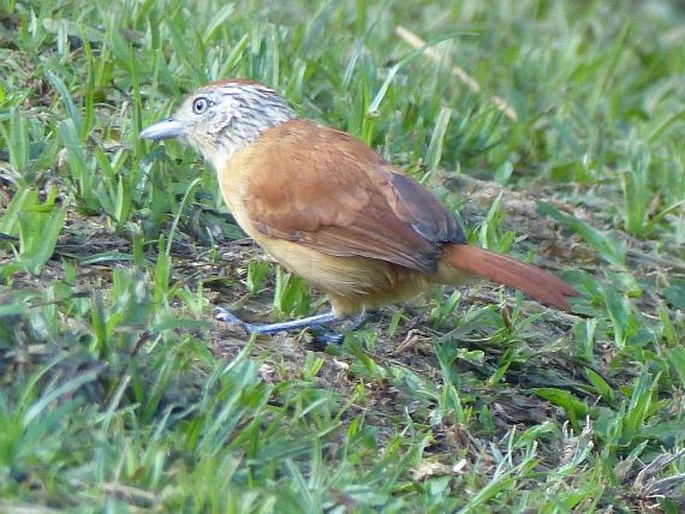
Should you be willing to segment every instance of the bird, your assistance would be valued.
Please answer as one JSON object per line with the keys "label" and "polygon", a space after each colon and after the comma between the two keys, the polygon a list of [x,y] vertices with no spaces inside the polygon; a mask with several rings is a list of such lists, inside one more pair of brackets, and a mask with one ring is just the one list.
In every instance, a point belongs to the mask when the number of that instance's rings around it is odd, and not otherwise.
{"label": "bird", "polygon": [[467,243],[465,233],[455,214],[445,207],[434,195],[355,136],[301,116],[273,89],[249,79],[235,78],[212,82],[189,95],[171,117],[159,121],[140,131],[140,138],[156,141],[177,138],[200,153],[213,166],[224,201],[242,230],[284,267],[327,295],[332,309],[327,313],[276,323],[248,323],[220,306],[215,312],[218,319],[243,326],[250,334],[271,334],[284,331],[326,327],[346,321],[364,318],[365,313],[410,299],[438,284],[458,284],[475,277],[518,289],[543,304],[565,311],[570,310],[569,298],[578,295],[574,288],[553,274],[538,267]]}

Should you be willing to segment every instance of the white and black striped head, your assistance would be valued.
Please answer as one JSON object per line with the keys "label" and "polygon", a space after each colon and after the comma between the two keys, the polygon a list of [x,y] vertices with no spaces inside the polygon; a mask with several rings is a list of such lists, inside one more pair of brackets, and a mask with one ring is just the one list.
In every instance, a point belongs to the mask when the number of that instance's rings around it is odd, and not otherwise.
{"label": "white and black striped head", "polygon": [[297,117],[295,113],[275,91],[261,84],[243,79],[232,79],[215,82],[201,88],[185,100],[173,116],[155,123],[144,129],[140,134],[141,138],[155,140],[179,138],[198,151],[218,169],[232,154],[256,140],[262,132],[269,128]]}

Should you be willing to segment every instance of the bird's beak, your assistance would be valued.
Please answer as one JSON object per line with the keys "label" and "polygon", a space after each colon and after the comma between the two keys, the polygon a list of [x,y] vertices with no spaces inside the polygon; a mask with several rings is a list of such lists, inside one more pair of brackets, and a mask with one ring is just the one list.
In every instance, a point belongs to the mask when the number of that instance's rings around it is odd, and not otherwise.
{"label": "bird's beak", "polygon": [[140,138],[149,139],[154,141],[173,138],[181,136],[185,134],[186,127],[184,123],[173,118],[169,118],[155,123],[142,130],[139,135]]}

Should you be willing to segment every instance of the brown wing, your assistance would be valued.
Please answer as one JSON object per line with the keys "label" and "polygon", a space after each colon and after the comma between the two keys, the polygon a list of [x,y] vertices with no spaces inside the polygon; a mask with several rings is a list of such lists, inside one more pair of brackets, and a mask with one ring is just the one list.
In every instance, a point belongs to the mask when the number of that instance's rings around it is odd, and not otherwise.
{"label": "brown wing", "polygon": [[395,169],[362,142],[344,133],[304,120],[294,120],[265,131],[256,144],[264,146],[252,153],[257,161],[250,163],[253,171],[248,180],[243,202],[254,227],[263,235],[294,241],[329,255],[370,257],[429,273],[435,272],[441,244],[447,242],[464,243],[464,236],[453,215],[443,207],[431,193]]}

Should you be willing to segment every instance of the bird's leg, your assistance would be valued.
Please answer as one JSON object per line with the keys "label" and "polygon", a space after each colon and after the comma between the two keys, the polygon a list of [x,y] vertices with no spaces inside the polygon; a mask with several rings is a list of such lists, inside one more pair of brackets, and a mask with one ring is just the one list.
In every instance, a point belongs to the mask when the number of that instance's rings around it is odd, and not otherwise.
{"label": "bird's leg", "polygon": [[272,334],[294,330],[311,329],[314,333],[315,342],[319,344],[341,343],[344,337],[342,334],[330,332],[323,330],[324,327],[331,325],[350,321],[349,327],[345,327],[345,332],[355,330],[361,326],[367,319],[365,311],[351,320],[345,316],[337,316],[331,311],[326,313],[284,322],[263,324],[255,324],[246,322],[240,319],[229,311],[221,307],[216,307],[214,311],[215,319],[234,325],[242,326],[249,334],[255,334],[259,335],[268,334]]}
{"label": "bird's leg", "polygon": [[287,332],[290,330],[299,330],[306,328],[321,327],[345,321],[348,318],[341,316],[337,316],[332,312],[328,312],[314,316],[275,323],[249,323],[240,319],[234,314],[221,307],[214,308],[214,317],[219,320],[234,325],[239,325],[245,328],[249,334],[276,334],[280,332]]}
{"label": "bird's leg", "polygon": [[336,316],[331,312],[284,322],[274,323],[256,324],[245,322],[227,310],[221,307],[217,307],[214,311],[216,319],[244,327],[249,334],[271,334],[313,327],[319,327],[344,321],[348,318]]}

